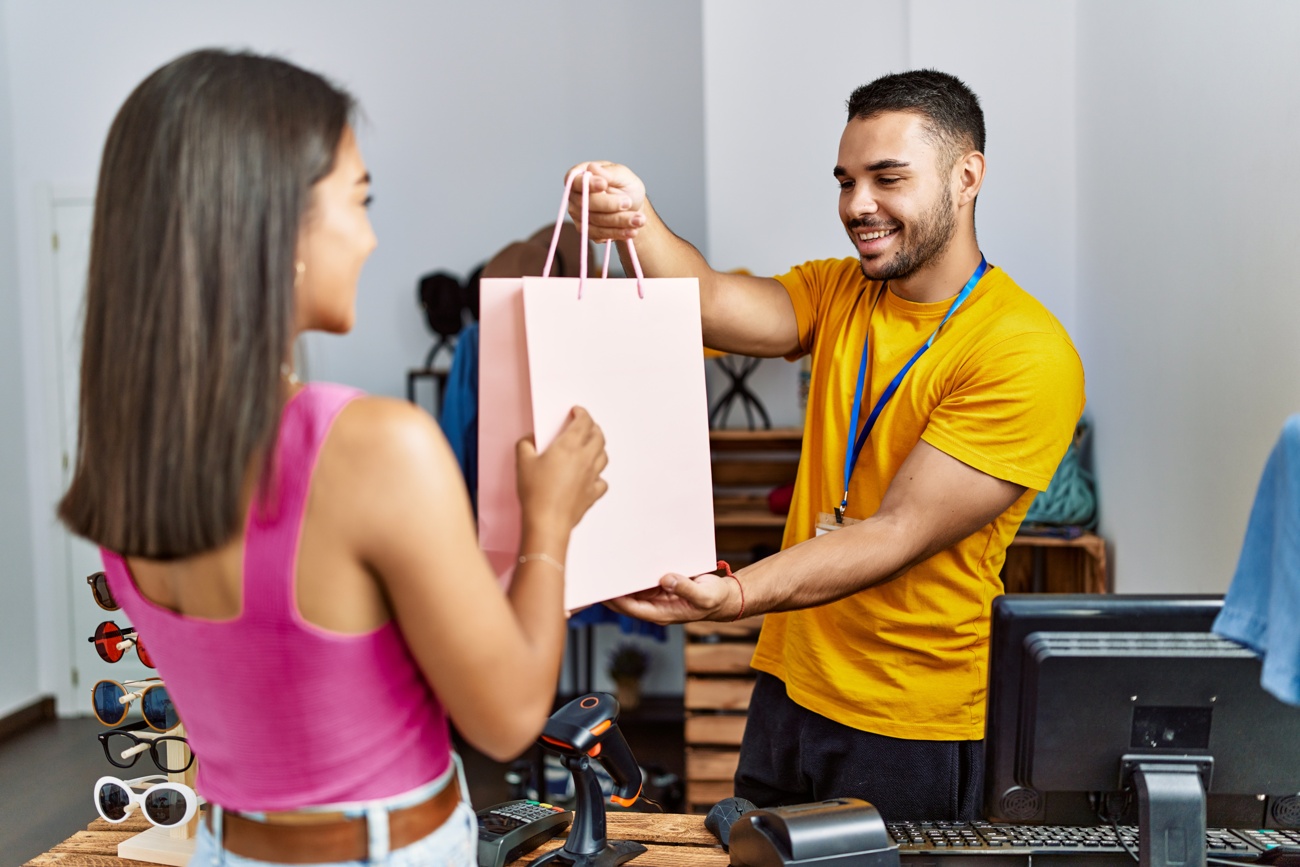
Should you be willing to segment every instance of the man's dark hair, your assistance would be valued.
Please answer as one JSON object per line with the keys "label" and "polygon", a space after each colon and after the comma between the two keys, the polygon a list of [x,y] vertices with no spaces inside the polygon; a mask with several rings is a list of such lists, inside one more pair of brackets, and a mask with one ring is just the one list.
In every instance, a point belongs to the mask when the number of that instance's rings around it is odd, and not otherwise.
{"label": "man's dark hair", "polygon": [[329,173],[353,111],[353,99],[317,75],[275,58],[208,50],[187,54],[151,74],[126,100],[108,132],[96,194],[85,312],[75,473],[58,513],[70,530],[123,555],[169,560],[210,550],[230,540],[241,528],[245,482],[259,458],[266,473],[283,403],[279,373],[294,339],[295,250],[314,184]]}
{"label": "man's dark hair", "polygon": [[955,76],[932,69],[924,69],[886,75],[856,89],[847,102],[848,120],[865,120],[887,112],[908,111],[925,116],[927,128],[941,152],[946,152],[949,167],[963,151],[973,150],[985,152],[985,130],[983,113],[977,96]]}

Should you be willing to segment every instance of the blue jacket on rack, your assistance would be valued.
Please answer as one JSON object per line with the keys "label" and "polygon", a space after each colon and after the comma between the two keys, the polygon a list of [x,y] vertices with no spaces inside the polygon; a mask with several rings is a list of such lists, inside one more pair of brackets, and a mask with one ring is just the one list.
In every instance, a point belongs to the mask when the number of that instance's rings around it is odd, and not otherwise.
{"label": "blue jacket on rack", "polygon": [[1300,593],[1300,414],[1286,420],[1281,436],[1266,463],[1251,512],[1237,569],[1213,628],[1216,633],[1249,647],[1264,657],[1260,684],[1281,701],[1300,706]]}
{"label": "blue jacket on rack", "polygon": [[477,470],[479,325],[475,322],[464,327],[458,336],[443,398],[439,421],[445,435],[459,464],[467,485],[472,506],[476,512]]}

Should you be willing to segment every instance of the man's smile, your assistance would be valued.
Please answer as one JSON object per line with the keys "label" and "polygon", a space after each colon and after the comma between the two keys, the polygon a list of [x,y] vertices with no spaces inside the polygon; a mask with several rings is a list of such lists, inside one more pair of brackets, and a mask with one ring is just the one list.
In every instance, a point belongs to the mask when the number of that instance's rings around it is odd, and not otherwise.
{"label": "man's smile", "polygon": [[855,227],[850,231],[851,237],[855,240],[860,254],[867,255],[879,253],[900,230],[899,227],[882,228],[866,227]]}

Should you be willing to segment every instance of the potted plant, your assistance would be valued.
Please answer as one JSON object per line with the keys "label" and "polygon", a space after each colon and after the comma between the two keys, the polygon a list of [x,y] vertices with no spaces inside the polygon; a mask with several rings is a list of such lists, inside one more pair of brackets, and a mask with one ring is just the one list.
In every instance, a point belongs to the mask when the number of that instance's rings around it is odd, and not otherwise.
{"label": "potted plant", "polygon": [[616,697],[622,711],[634,710],[640,703],[641,680],[649,666],[649,655],[645,650],[633,643],[622,643],[611,652],[607,672],[616,685]]}

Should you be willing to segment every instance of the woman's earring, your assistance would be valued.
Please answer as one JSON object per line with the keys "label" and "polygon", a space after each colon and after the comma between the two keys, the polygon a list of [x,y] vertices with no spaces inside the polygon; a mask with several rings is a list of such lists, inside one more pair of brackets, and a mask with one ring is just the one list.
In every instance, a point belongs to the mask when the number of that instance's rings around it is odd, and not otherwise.
{"label": "woman's earring", "polygon": [[297,289],[300,285],[306,269],[305,263],[302,261],[297,261],[295,264],[295,269],[294,288]]}

